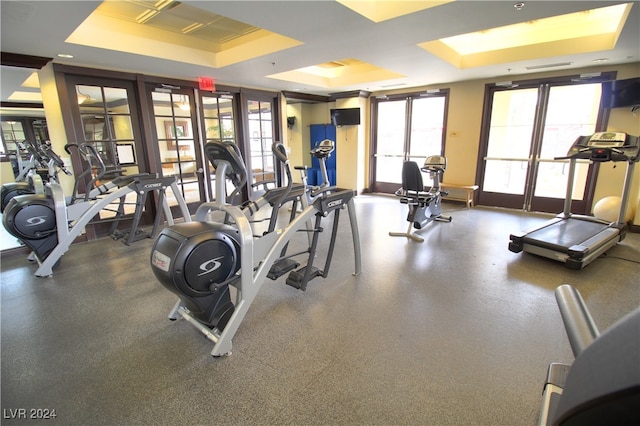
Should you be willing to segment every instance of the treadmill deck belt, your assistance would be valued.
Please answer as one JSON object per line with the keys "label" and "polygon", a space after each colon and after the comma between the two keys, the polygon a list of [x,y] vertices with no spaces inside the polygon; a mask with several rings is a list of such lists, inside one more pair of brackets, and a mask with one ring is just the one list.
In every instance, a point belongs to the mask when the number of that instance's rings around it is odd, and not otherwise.
{"label": "treadmill deck belt", "polygon": [[573,220],[569,219],[560,221],[527,234],[523,239],[524,242],[532,243],[553,248],[559,251],[566,251],[571,247],[575,245],[580,244],[602,231],[610,227],[609,225],[581,220]]}

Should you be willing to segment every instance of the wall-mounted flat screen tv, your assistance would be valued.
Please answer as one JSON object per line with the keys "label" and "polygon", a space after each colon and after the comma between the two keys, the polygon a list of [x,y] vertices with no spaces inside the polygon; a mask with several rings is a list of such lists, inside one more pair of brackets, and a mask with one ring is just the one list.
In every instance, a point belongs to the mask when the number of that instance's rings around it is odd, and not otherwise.
{"label": "wall-mounted flat screen tv", "polygon": [[340,109],[330,109],[331,120],[332,124],[336,126],[351,125],[360,125],[360,108],[344,108]]}
{"label": "wall-mounted flat screen tv", "polygon": [[602,103],[604,108],[635,107],[640,106],[640,77],[627,79],[606,81],[602,83]]}

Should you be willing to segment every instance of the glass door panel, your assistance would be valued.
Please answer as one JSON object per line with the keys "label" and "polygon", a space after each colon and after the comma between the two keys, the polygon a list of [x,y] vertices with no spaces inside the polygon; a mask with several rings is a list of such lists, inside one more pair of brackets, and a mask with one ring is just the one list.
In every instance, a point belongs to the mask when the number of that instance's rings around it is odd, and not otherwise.
{"label": "glass door panel", "polygon": [[[90,143],[96,150],[107,170],[102,180],[109,180],[121,175],[130,175],[139,173],[137,147],[134,135],[133,121],[129,104],[128,88],[120,87],[114,87],[107,84],[76,84],[75,88],[85,144]],[[128,194],[124,208],[125,214],[134,214],[136,194]],[[112,217],[115,213],[106,208],[98,214],[100,218]]]}
{"label": "glass door panel", "polygon": [[2,130],[2,141],[3,143],[1,148],[3,153],[9,154],[10,153],[16,153],[16,155],[20,155],[21,150],[18,144],[23,142],[26,138],[22,122],[15,120],[4,120],[1,122]]}
{"label": "glass door panel", "polygon": [[[524,196],[533,132],[533,125],[535,117],[538,93],[538,88],[503,91],[494,93],[485,166],[485,173],[482,191]],[[523,203],[524,199],[514,201],[517,203]]]}
{"label": "glass door panel", "polygon": [[[408,153],[407,159],[414,161],[421,167],[428,156],[443,154],[443,141],[445,102],[445,96],[438,96],[436,97],[423,97],[412,99],[410,129]],[[434,184],[431,179],[431,174],[423,174],[423,183],[428,186],[433,186]]]}
{"label": "glass door panel", "polygon": [[445,106],[445,97],[439,96],[437,97],[426,97],[413,99],[411,111],[411,119],[409,159],[415,161],[421,166],[427,156],[434,155],[442,155],[442,150],[443,130]]}
{"label": "glass door panel", "polygon": [[272,117],[271,102],[265,101],[247,100],[248,117],[249,145],[250,154],[249,163],[251,168],[249,177],[251,185],[251,191],[250,198],[254,198],[253,193],[262,191],[276,185],[276,173],[274,160],[274,156],[272,152],[273,138],[273,124]]}
{"label": "glass door panel", "polygon": [[[554,204],[556,209],[560,209],[566,194],[566,187],[568,179],[569,160],[554,160],[554,158],[564,156],[577,137],[594,133],[597,125],[601,92],[601,83],[566,86],[550,86],[548,104],[537,167],[533,198],[531,202],[532,209],[539,210],[548,210]],[[589,162],[579,162],[576,166],[576,173],[572,195],[575,206],[583,206],[582,201],[586,199],[587,181],[589,173]],[[545,209],[545,204],[550,206]]]}
{"label": "glass door panel", "polygon": [[501,160],[487,159],[485,163],[486,165],[483,188],[483,191],[523,196],[528,167],[528,163],[525,161],[510,160],[510,159]]}
{"label": "glass door panel", "polygon": [[401,174],[402,166],[405,156],[405,141],[407,105],[407,100],[403,100],[380,102],[378,105],[376,163],[376,169],[375,182],[381,182],[401,184]]}
{"label": "glass door panel", "polygon": [[[220,142],[227,141],[236,143],[234,120],[233,102],[233,98],[222,97],[214,94],[208,94],[203,92],[201,95],[201,102],[203,110],[206,142]],[[209,199],[216,199],[215,188],[215,169],[208,159],[205,168],[208,174],[207,180],[209,183]],[[232,182],[227,182],[227,194],[229,194],[234,190]]]}
{"label": "glass door panel", "polygon": [[[203,172],[199,158],[200,147],[197,142],[193,126],[192,109],[192,97],[190,93],[158,92],[154,90],[151,94],[153,104],[154,118],[161,164],[161,176],[176,176],[178,185],[186,202],[193,208],[205,199]],[[169,197],[170,205],[174,207],[178,203]]]}

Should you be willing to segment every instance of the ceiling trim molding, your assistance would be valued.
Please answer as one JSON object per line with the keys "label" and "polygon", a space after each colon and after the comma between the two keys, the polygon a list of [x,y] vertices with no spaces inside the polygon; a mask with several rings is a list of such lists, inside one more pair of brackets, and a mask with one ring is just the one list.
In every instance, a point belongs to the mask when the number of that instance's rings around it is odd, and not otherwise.
{"label": "ceiling trim molding", "polygon": [[42,57],[38,56],[25,55],[21,54],[6,52],[0,52],[0,61],[2,66],[8,66],[26,68],[36,69],[40,69],[50,62],[53,58]]}
{"label": "ceiling trim molding", "polygon": [[283,96],[288,100],[297,100],[311,102],[329,102],[330,100],[329,96],[302,93],[291,91],[282,91]]}
{"label": "ceiling trim molding", "polygon": [[356,90],[352,91],[334,93],[330,94],[330,100],[333,101],[338,99],[351,98],[368,98],[371,96],[371,92],[362,90]]}
{"label": "ceiling trim molding", "polygon": [[2,101],[4,102],[0,102],[0,107],[3,108],[44,108],[42,103],[38,103],[16,102],[6,102]]}

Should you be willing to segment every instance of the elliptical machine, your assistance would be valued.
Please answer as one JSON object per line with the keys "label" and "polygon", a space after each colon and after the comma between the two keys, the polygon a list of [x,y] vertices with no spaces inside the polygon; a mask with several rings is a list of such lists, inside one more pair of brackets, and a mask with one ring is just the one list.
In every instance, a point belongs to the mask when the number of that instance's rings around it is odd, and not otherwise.
{"label": "elliptical machine", "polygon": [[[442,177],[446,168],[446,157],[438,155],[427,157],[423,166],[420,170],[416,162],[410,161],[404,161],[402,171],[402,187],[396,191],[395,195],[399,197],[402,204],[407,204],[409,208],[407,219],[409,223],[407,232],[389,232],[389,236],[400,236],[409,238],[417,242],[424,242],[423,238],[411,232],[412,227],[419,230],[425,228],[431,221],[451,222],[452,217],[442,215],[441,198],[449,194],[441,189]],[[421,172],[428,172],[433,184],[429,191],[425,191]]]}
{"label": "elliptical machine", "polygon": [[[176,183],[176,177],[160,178],[146,174],[141,175],[121,176],[106,184],[98,185],[94,177],[86,190],[86,196],[75,193],[78,185],[74,186],[74,194],[70,197],[66,197],[60,184],[54,181],[46,184],[44,194],[32,194],[15,196],[8,204],[3,215],[3,224],[6,230],[32,250],[28,259],[37,261],[39,266],[34,275],[40,277],[51,276],[53,271],[76,238],[82,234],[86,226],[103,210],[112,203],[121,202],[130,193],[136,193],[138,197],[144,197],[153,190],[158,194],[157,214],[154,223],[153,234],[158,229],[163,212],[169,225],[173,224],[173,217],[165,196],[166,189],[170,186],[185,220],[190,220],[190,215],[185,201]],[[134,215],[134,227],[142,214],[142,204]],[[99,156],[92,145],[84,145],[84,149],[89,149],[100,160]],[[99,177],[106,168],[103,162],[99,161],[100,168]]]}
{"label": "elliptical machine", "polygon": [[[0,212],[3,212],[13,197],[20,195],[35,194],[43,194],[45,182],[43,181],[43,177],[48,180],[58,182],[57,170],[61,170],[68,175],[72,175],[60,158],[52,149],[49,143],[37,145],[28,141],[23,148],[29,152],[30,158],[27,164],[21,168],[15,182],[4,183],[0,188]],[[16,157],[21,158],[21,154],[18,152]],[[19,146],[24,145],[18,142]]]}
{"label": "elliptical machine", "polygon": [[[166,289],[177,295],[179,299],[169,315],[170,320],[183,318],[193,325],[215,344],[211,352],[213,356],[230,355],[232,348],[232,339],[261,287],[264,283],[275,263],[282,258],[283,250],[295,234],[304,228],[313,217],[318,221],[334,212],[334,225],[329,252],[333,251],[339,210],[347,207],[349,215],[354,248],[355,275],[359,274],[361,261],[358,230],[353,200],[355,192],[351,190],[326,191],[294,217],[284,228],[276,230],[278,210],[294,196],[291,171],[284,147],[280,142],[273,145],[274,156],[283,164],[287,179],[287,187],[278,191],[278,198],[274,202],[267,232],[254,236],[251,219],[253,209],[218,202],[204,203],[198,208],[193,222],[181,223],[165,228],[158,237],[151,252],[150,262],[154,275]],[[216,185],[234,173],[229,171],[245,169],[235,149],[219,144],[215,150],[221,154],[216,159]],[[227,223],[207,221],[209,212],[224,212]],[[235,304],[231,299],[230,285],[235,288]],[[314,259],[310,252],[309,259]]]}

